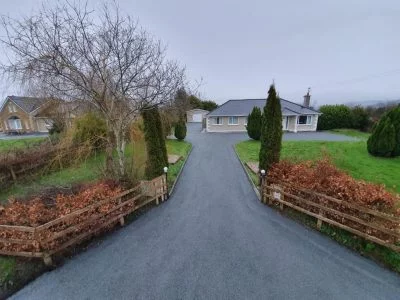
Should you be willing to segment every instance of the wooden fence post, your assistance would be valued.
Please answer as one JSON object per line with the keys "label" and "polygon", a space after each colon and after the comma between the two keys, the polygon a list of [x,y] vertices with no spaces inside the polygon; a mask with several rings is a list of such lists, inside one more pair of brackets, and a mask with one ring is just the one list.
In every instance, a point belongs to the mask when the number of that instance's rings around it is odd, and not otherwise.
{"label": "wooden fence post", "polygon": [[[323,222],[319,217],[317,220],[317,228],[320,232]],[[319,211],[318,215],[323,217],[324,215],[324,210],[320,208]],[[318,204],[322,205],[321,200],[322,199],[318,198]]]}
{"label": "wooden fence post", "polygon": [[155,182],[153,180],[152,183],[154,191],[156,202],[157,207],[159,204],[159,196],[157,192],[157,187]]}
{"label": "wooden fence post", "polygon": [[12,178],[14,181],[17,181],[17,178],[14,170],[12,166],[9,167]]}
{"label": "wooden fence post", "polygon": [[50,255],[46,253],[43,257],[44,264],[47,266],[52,266],[53,264],[52,258],[51,255]]}
{"label": "wooden fence post", "polygon": [[[278,200],[284,201],[285,197],[283,193],[279,193],[280,195],[280,199]],[[283,211],[284,207],[284,205],[281,201],[280,203],[280,210]],[[281,187],[280,190],[281,191],[282,191]]]}
{"label": "wooden fence post", "polygon": [[[120,226],[124,226],[124,217],[122,213],[119,219]],[[121,204],[122,202],[122,197],[119,197],[118,200],[118,204]],[[120,207],[120,213],[124,212],[123,211],[122,207],[121,209]]]}
{"label": "wooden fence post", "polygon": [[266,174],[265,170],[261,170],[259,175],[260,189],[260,193],[261,199],[260,199],[262,203],[266,203],[265,196],[265,191],[266,179]]}

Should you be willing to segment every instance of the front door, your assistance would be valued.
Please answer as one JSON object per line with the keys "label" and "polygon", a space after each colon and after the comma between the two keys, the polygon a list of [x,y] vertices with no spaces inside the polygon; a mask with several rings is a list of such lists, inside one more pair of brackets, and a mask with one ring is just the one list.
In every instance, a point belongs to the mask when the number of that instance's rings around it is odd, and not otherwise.
{"label": "front door", "polygon": [[282,128],[283,130],[287,130],[288,126],[288,117],[283,117],[282,120]]}

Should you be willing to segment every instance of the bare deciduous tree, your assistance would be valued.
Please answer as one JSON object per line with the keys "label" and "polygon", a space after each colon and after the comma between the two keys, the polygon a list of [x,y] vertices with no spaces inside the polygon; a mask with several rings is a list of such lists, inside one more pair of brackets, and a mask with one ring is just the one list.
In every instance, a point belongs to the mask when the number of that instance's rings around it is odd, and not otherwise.
{"label": "bare deciduous tree", "polygon": [[[113,170],[121,177],[126,174],[125,163],[126,130],[142,109],[159,105],[173,98],[177,89],[185,84],[185,75],[184,68],[180,67],[177,62],[166,59],[166,49],[156,40],[127,16],[122,16],[116,4],[110,6],[105,4],[99,14],[89,10],[87,6],[75,5],[67,2],[52,8],[42,7],[37,15],[18,20],[2,16],[2,24],[7,34],[1,41],[9,51],[10,55],[8,61],[2,63],[2,71],[20,83],[38,84],[46,89],[47,94],[60,95],[67,100],[88,101],[105,116],[110,135],[108,144],[110,149],[115,149],[118,158]],[[110,160],[113,152],[108,151]]]}

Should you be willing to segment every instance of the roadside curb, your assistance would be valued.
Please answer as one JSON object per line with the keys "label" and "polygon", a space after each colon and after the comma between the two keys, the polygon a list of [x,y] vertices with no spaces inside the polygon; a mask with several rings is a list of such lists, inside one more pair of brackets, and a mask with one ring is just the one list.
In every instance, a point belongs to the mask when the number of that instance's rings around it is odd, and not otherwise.
{"label": "roadside curb", "polygon": [[235,145],[232,145],[233,149],[237,157],[237,158],[241,164],[243,169],[245,172],[248,180],[252,186],[253,189],[258,199],[261,201],[261,197],[260,193],[258,189],[253,182],[249,173],[246,167],[242,161],[241,161],[239,156],[236,150]]}
{"label": "roadside curb", "polygon": [[194,147],[192,143],[191,145],[190,143],[191,147],[181,168],[177,176],[175,181],[172,186],[169,192],[168,198],[169,197],[171,197],[175,189],[175,187],[177,183],[180,178],[181,174],[192,151]]}

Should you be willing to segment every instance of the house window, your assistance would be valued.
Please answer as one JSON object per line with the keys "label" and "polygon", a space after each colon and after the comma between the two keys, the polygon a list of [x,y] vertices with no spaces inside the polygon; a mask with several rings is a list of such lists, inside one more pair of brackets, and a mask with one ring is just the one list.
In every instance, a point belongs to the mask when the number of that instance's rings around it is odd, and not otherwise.
{"label": "house window", "polygon": [[298,117],[298,121],[297,124],[306,125],[311,125],[312,121],[312,116],[308,115],[302,115]]}
{"label": "house window", "polygon": [[16,117],[12,117],[8,119],[9,128],[12,130],[18,130],[22,129],[22,124],[20,119]]}
{"label": "house window", "polygon": [[229,119],[228,124],[231,125],[238,125],[238,117],[229,117]]}
{"label": "house window", "polygon": [[248,121],[248,117],[245,117],[244,121],[244,125],[247,125]]}
{"label": "house window", "polygon": [[222,125],[223,124],[222,121],[222,117],[215,117],[214,120],[214,125]]}

